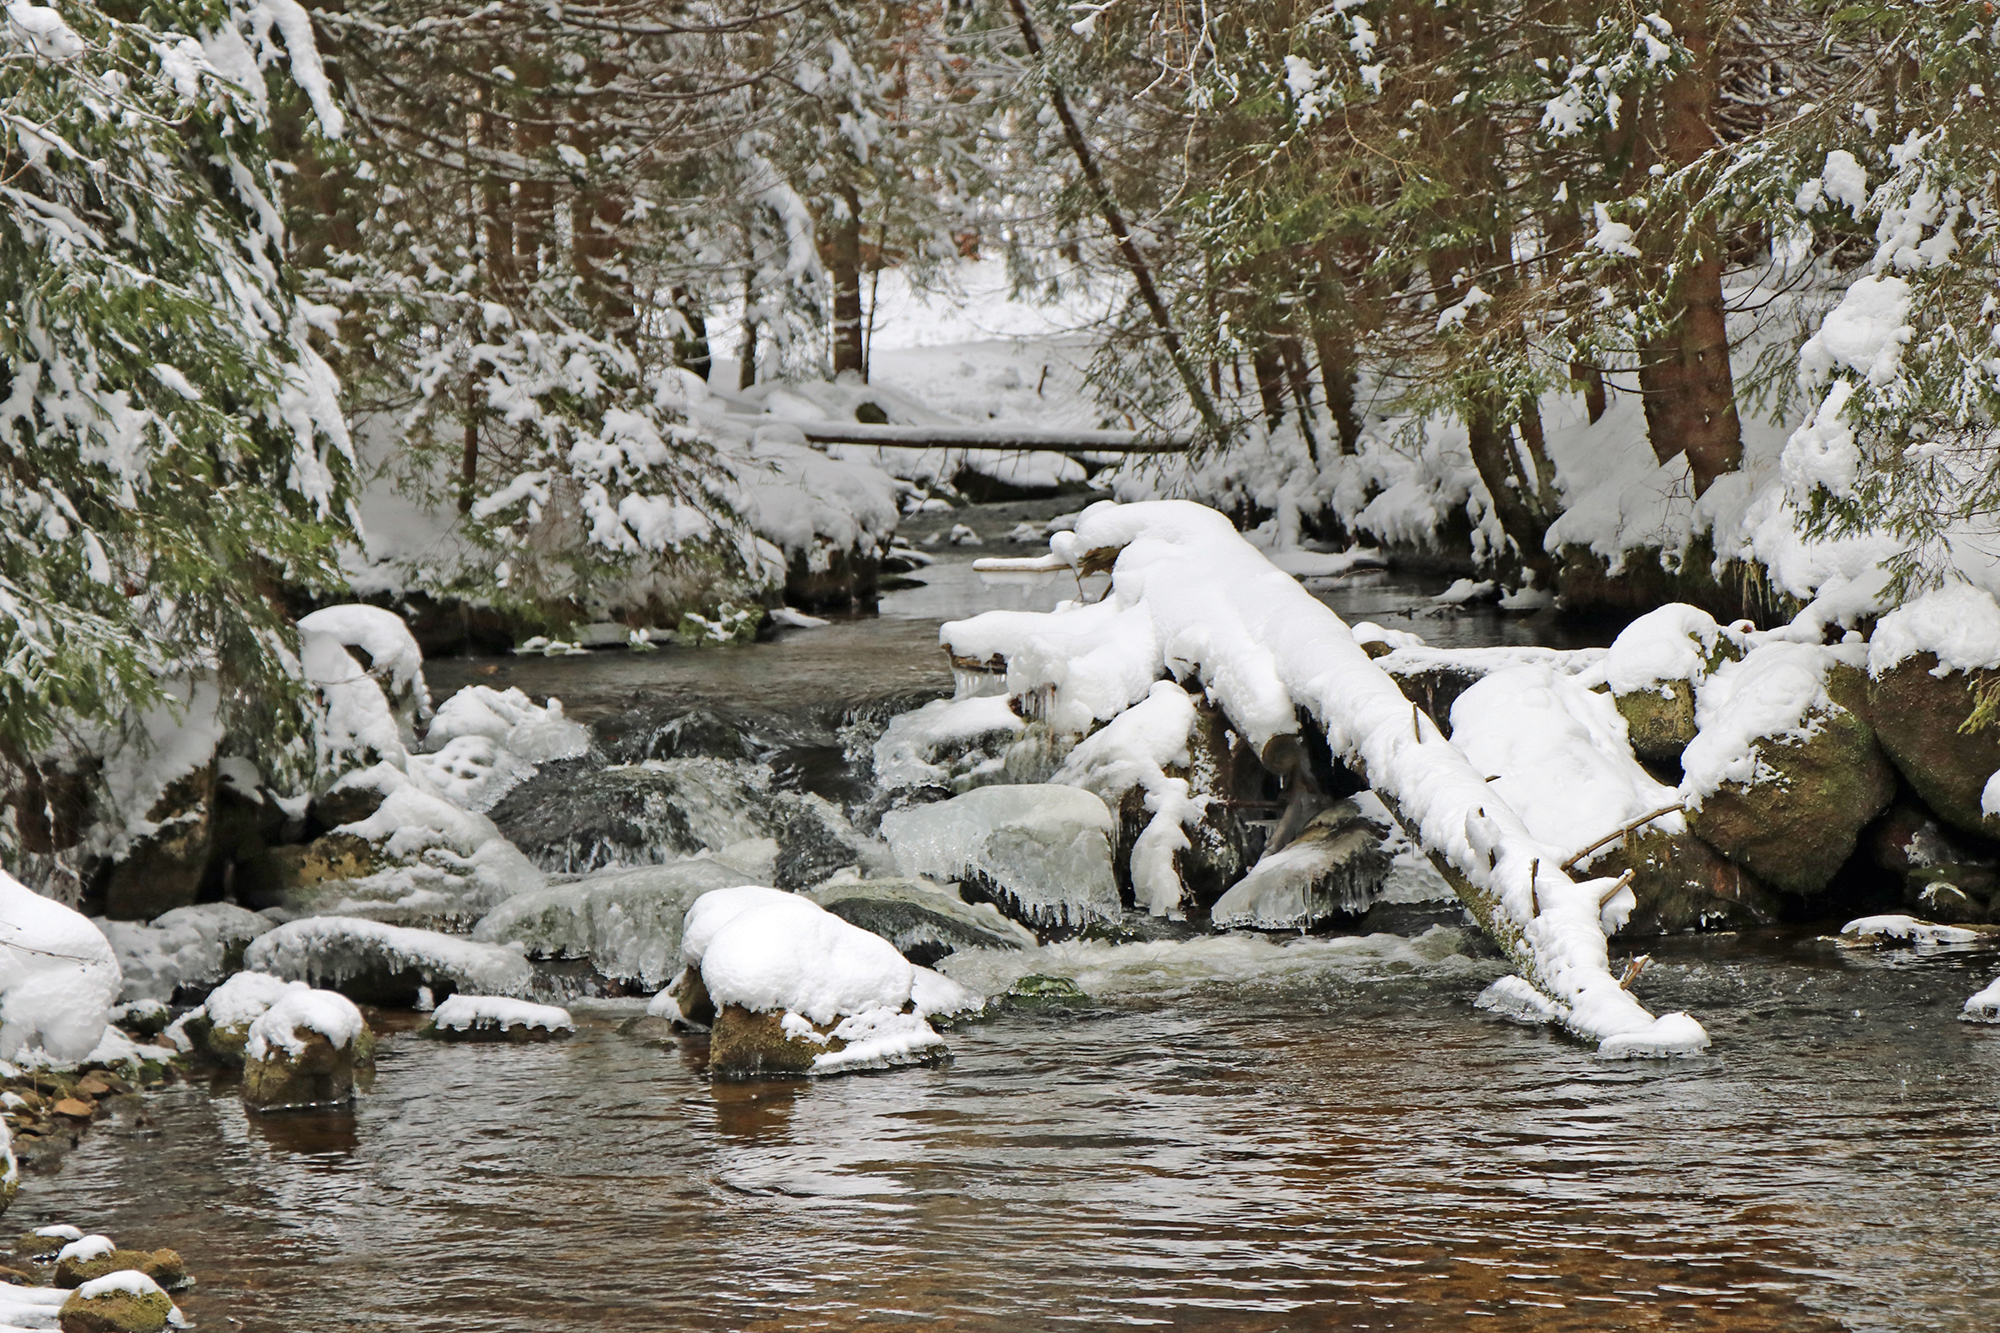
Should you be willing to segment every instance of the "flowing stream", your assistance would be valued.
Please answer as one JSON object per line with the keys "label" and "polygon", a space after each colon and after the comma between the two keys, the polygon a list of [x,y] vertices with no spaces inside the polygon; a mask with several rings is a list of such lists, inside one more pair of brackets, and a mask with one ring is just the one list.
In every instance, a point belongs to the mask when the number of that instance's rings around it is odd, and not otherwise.
{"label": "flowing stream", "polygon": [[[1608,1064],[1569,1040],[1475,1012],[1471,1001],[1502,965],[1445,912],[1401,937],[1060,946],[973,966],[1072,975],[1096,1000],[1070,1009],[1016,1011],[954,1031],[950,1065],[816,1082],[710,1083],[700,1039],[666,1037],[634,1001],[581,1002],[572,1041],[532,1046],[434,1044],[391,1014],[372,1083],[351,1112],[246,1117],[228,1081],[170,1088],[97,1127],[54,1177],[26,1180],[10,1220],[22,1227],[63,1220],[135,1245],[175,1245],[201,1282],[182,1305],[207,1328],[265,1331],[934,1328],[1001,1331],[1142,1326],[1240,1331],[1340,1328],[1989,1330],[1999,1321],[2000,1031],[1955,1022],[1956,1008],[2000,963],[1982,946],[1879,953],[1839,950],[1812,929],[1657,941],[1639,990],[1655,1011],[1689,1008],[1716,1040],[1702,1059]],[[435,691],[474,681],[556,694],[586,720],[659,698],[800,713],[948,690],[935,622],[989,605],[1047,606],[1067,592],[1053,581],[985,586],[958,552],[888,597],[882,613],[739,650],[433,663]],[[1588,639],[1549,619],[1423,612],[1444,581],[1375,575],[1327,591],[1335,609],[1451,644]]]}

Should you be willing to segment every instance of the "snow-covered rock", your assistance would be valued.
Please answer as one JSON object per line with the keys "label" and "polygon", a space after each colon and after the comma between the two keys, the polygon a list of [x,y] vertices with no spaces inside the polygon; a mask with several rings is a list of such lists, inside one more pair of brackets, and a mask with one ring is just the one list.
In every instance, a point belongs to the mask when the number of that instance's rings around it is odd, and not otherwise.
{"label": "snow-covered rock", "polygon": [[932,786],[960,793],[974,786],[1006,781],[1006,751],[1028,726],[1002,694],[938,700],[892,718],[872,748],[876,783],[887,792]]}
{"label": "snow-covered rock", "polygon": [[1275,930],[1305,929],[1341,916],[1355,917],[1365,912],[1386,879],[1391,865],[1380,833],[1351,802],[1343,801],[1315,816],[1295,839],[1265,856],[1211,907],[1211,923],[1218,928],[1241,927]]}
{"label": "snow-covered rock", "polygon": [[289,991],[251,1024],[246,1044],[243,1094],[246,1107],[264,1112],[345,1104],[352,1099],[355,1064],[368,1058],[364,1038],[369,1030],[358,1008],[344,996],[327,990],[302,989]]}
{"label": "snow-covered rock", "polygon": [[213,990],[203,1002],[171,1023],[162,1038],[184,1053],[197,1050],[226,1065],[242,1065],[251,1025],[269,1008],[292,993],[309,989],[303,981],[289,981],[257,971],[238,972]]}
{"label": "snow-covered rock", "polygon": [[1004,912],[1041,931],[1074,931],[1091,921],[1117,918],[1121,908],[1112,866],[1112,843],[1117,824],[1102,799],[1087,791],[1057,783],[981,787],[946,801],[884,814],[881,828],[904,875],[959,881],[968,889],[994,900]]}
{"label": "snow-covered rock", "polygon": [[576,1024],[566,1009],[503,997],[456,994],[436,1007],[428,1034],[444,1040],[479,1041],[537,1041],[566,1037],[575,1031]]}
{"label": "snow-covered rock", "polygon": [[1741,643],[1704,611],[1681,602],[1656,608],[1632,622],[1616,638],[1603,659],[1603,679],[1627,725],[1631,748],[1640,759],[1659,764],[1675,764],[1695,734],[1694,690],[1720,662],[1741,656]]}
{"label": "snow-covered rock", "polygon": [[191,991],[197,994],[221,981],[240,967],[244,950],[252,940],[273,928],[270,918],[233,904],[209,903],[171,909],[145,925],[107,920],[96,922],[116,952],[124,979],[121,1002],[145,1000],[164,1002]]}
{"label": "snow-covered rock", "polygon": [[475,685],[460,690],[440,705],[426,733],[423,753],[409,756],[409,771],[424,778],[441,795],[474,812],[486,812],[519,783],[532,776],[540,764],[582,756],[591,748],[588,729],[566,718],[559,699],[537,706],[517,687],[502,691]]}
{"label": "snow-covered rock", "polygon": [[1961,1015],[1961,1020],[1989,1023],[2000,1023],[2000,978],[1966,1000]]}
{"label": "snow-covered rock", "polygon": [[179,1309],[153,1279],[139,1270],[120,1270],[84,1283],[71,1291],[55,1289],[52,1294],[63,1297],[58,1308],[48,1310],[58,1318],[46,1324],[38,1322],[26,1325],[33,1328],[60,1327],[67,1333],[157,1333],[164,1329],[185,1325]]}
{"label": "snow-covered rock", "polygon": [[1841,688],[1839,673],[1860,676],[1833,651],[1815,644],[1774,641],[1760,644],[1739,661],[1724,663],[1702,682],[1696,694],[1697,735],[1682,755],[1684,775],[1680,790],[1695,834],[1775,888],[1805,895],[1821,890],[1853,853],[1861,829],[1887,807],[1895,792],[1895,777],[1866,722],[1828,693]]}
{"label": "snow-covered rock", "polygon": [[1989,837],[2000,837],[2000,803],[1985,800],[1993,773],[2000,772],[2000,728],[1962,729],[1973,708],[1977,684],[2000,665],[2000,606],[1986,591],[1955,583],[1908,602],[1882,618],[1869,643],[1870,716],[1882,749],[1925,803],[1952,826]]}
{"label": "snow-covered rock", "polygon": [[990,903],[968,904],[953,890],[926,880],[837,878],[806,892],[806,896],[847,922],[886,938],[911,962],[926,966],[962,948],[1016,949],[1033,947],[1037,941],[1033,932],[1003,915]]}
{"label": "snow-covered rock", "polygon": [[946,1054],[943,1040],[927,1021],[928,1015],[974,1008],[978,999],[956,983],[908,962],[888,940],[849,924],[805,897],[757,887],[723,889],[704,895],[691,909],[683,939],[683,957],[714,1014],[709,1067],[719,1077],[747,1077],[763,1073],[826,1074],[934,1060]]}
{"label": "snow-covered rock", "polygon": [[1971,943],[1981,938],[1980,932],[1962,927],[1928,922],[1904,914],[1882,914],[1851,920],[1842,926],[1838,939],[1843,944],[1866,946],[1893,944],[1924,946]]}
{"label": "snow-covered rock", "polygon": [[259,972],[325,986],[363,1002],[403,1008],[416,1008],[420,991],[427,989],[437,998],[460,990],[477,994],[522,995],[531,983],[533,971],[518,948],[356,918],[330,916],[306,918],[281,925],[253,942],[246,954],[246,965]]}
{"label": "snow-covered rock", "polygon": [[584,772],[551,772],[518,788],[491,812],[500,829],[536,864],[550,873],[586,873],[602,869],[670,863],[703,853],[728,854],[729,849],[767,838],[779,844],[774,872],[784,887],[804,887],[864,858],[861,840],[838,809],[818,796],[772,789],[770,770],[762,765],[705,757],[688,757],[617,765]]}
{"label": "snow-covered rock", "polygon": [[671,864],[602,873],[569,883],[553,885],[508,899],[479,922],[471,936],[477,942],[518,946],[533,958],[587,959],[602,977],[657,990],[681,970],[681,930],[690,906],[704,893],[750,882],[742,868],[699,857]]}
{"label": "snow-covered rock", "polygon": [[0,870],[0,966],[0,1059],[17,1062],[42,1060],[69,1065],[87,1058],[102,1038],[123,984],[116,953],[101,931],[82,915],[30,890]]}

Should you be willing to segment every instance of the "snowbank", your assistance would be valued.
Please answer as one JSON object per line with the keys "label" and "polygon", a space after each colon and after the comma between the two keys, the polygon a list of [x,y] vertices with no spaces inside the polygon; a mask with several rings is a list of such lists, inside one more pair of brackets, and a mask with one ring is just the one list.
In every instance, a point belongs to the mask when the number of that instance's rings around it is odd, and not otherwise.
{"label": "snowbank", "polygon": [[[1539,839],[1460,751],[1420,717],[1394,682],[1369,659],[1340,619],[1241,539],[1224,516],[1191,503],[1095,504],[1078,519],[1073,540],[1079,550],[1117,549],[1111,590],[1101,603],[1046,614],[997,613],[943,626],[941,640],[957,656],[1006,660],[1008,691],[1017,697],[1053,689],[1052,716],[1116,712],[1139,701],[1164,674],[1197,677],[1242,736],[1258,747],[1295,730],[1302,707],[1325,729],[1333,754],[1360,772],[1451,878],[1470,908],[1531,982],[1559,1006],[1561,1023],[1593,1041],[1635,1036],[1618,1050],[1697,1050],[1707,1041],[1697,1023],[1654,1019],[1611,975],[1599,901],[1607,885],[1574,882],[1555,868],[1576,849]],[[1075,664],[1094,660],[1115,667],[1081,672]]]}
{"label": "snowbank", "polygon": [[82,915],[26,888],[0,870],[0,1060],[72,1064],[86,1059],[104,1036],[112,1006],[118,1002],[123,980],[116,954],[102,932]]}

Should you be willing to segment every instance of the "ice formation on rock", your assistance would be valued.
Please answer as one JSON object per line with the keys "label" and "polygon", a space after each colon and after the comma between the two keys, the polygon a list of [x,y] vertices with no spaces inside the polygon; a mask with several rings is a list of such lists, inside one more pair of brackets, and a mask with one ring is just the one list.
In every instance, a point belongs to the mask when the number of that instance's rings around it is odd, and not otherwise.
{"label": "ice formation on rock", "polygon": [[881,827],[903,874],[958,881],[994,898],[1008,914],[1040,929],[1077,929],[1091,920],[1116,918],[1121,908],[1110,855],[1117,825],[1102,799],[1087,791],[1056,783],[981,787],[942,802],[889,812]]}

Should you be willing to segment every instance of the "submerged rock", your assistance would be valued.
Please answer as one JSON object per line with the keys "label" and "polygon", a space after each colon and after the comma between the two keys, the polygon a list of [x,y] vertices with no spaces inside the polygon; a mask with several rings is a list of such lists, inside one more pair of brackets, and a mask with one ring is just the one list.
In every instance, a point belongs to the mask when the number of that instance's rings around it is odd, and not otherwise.
{"label": "submerged rock", "polygon": [[519,949],[429,931],[388,925],[363,919],[330,916],[306,918],[279,926],[250,945],[245,962],[259,972],[327,987],[360,1002],[400,1008],[415,1008],[424,989],[437,999],[461,990],[479,994],[521,994],[532,981],[532,971]]}
{"label": "submerged rock", "polygon": [[1224,893],[1211,909],[1211,923],[1219,928],[1239,926],[1275,930],[1304,929],[1338,917],[1356,917],[1365,912],[1387,878],[1391,862],[1381,834],[1352,801],[1342,801],[1314,817],[1292,842],[1264,856],[1241,881]]}
{"label": "submerged rock", "polygon": [[437,1007],[425,1035],[444,1040],[526,1042],[561,1040],[573,1035],[576,1026],[568,1011],[559,1007],[529,1003],[505,997],[469,996],[460,994],[447,999]]}
{"label": "submerged rock", "polygon": [[672,864],[605,873],[519,895],[502,904],[478,923],[471,936],[475,942],[517,944],[531,957],[550,959],[587,959],[602,978],[657,989],[679,972],[682,925],[689,909],[704,892],[751,883],[758,877],[730,864],[709,859],[696,859]]}
{"label": "submerged rock", "polygon": [[130,1270],[115,1272],[82,1284],[60,1307],[57,1320],[62,1333],[157,1333],[179,1322],[179,1312],[165,1291],[142,1271]]}
{"label": "submerged rock", "polygon": [[1090,792],[1057,783],[982,787],[944,802],[891,812],[883,816],[882,829],[904,874],[961,882],[965,896],[990,899],[1009,915],[1043,932],[1072,933],[1091,920],[1113,919],[1122,911],[1111,861],[1116,822],[1103,801]]}
{"label": "submerged rock", "polygon": [[358,1008],[343,996],[326,990],[290,991],[251,1025],[245,1048],[243,1095],[246,1108],[266,1112],[347,1104],[353,1097],[355,1063],[362,1058],[362,1035],[369,1030]]}
{"label": "submerged rock", "polygon": [[1033,932],[1000,914],[991,904],[968,904],[951,890],[921,879],[836,879],[807,892],[807,896],[843,920],[887,939],[910,961],[927,967],[960,948],[1016,949],[1033,947],[1037,942]]}

